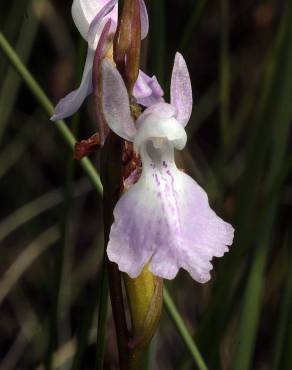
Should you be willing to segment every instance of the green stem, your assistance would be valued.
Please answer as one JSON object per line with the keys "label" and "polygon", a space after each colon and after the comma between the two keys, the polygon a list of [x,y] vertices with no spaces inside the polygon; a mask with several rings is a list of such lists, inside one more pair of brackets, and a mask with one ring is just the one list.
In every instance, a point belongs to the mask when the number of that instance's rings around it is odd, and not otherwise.
{"label": "green stem", "polygon": [[[122,141],[117,135],[112,132],[109,133],[101,152],[101,168],[102,182],[104,185],[103,208],[104,230],[104,234],[105,250],[109,239],[110,228],[113,222],[113,212],[115,205],[118,200],[122,166],[121,159]],[[128,332],[125,314],[124,302],[122,289],[121,274],[116,264],[111,262],[105,257],[107,263],[110,293],[113,316],[116,330],[120,365],[121,370],[127,370],[128,352]]]}
{"label": "green stem", "polygon": [[176,307],[173,301],[166,288],[164,288],[164,302],[168,313],[173,322],[183,341],[190,353],[196,365],[198,370],[208,370],[207,366],[196,345],[183,320]]}

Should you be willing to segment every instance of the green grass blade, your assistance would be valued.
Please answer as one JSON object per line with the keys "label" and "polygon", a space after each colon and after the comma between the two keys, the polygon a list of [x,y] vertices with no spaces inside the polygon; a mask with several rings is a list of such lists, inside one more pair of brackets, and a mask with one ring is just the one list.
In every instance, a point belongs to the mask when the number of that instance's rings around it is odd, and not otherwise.
{"label": "green grass blade", "polygon": [[165,307],[177,330],[180,335],[194,362],[198,370],[208,370],[207,366],[196,345],[192,337],[184,323],[182,318],[171,297],[166,288],[164,288],[164,301]]}
{"label": "green grass blade", "polygon": [[[238,348],[235,357],[234,364],[232,369],[241,370],[245,370],[249,369],[254,347],[260,315],[262,297],[262,293],[264,282],[264,271],[268,250],[270,234],[266,233],[264,242],[263,240],[261,245],[257,245],[255,253],[253,257],[253,262],[249,273],[243,301],[242,314],[240,324],[236,336],[237,336],[236,341],[238,344]],[[270,221],[267,227],[271,227],[273,219],[271,216]]]}
{"label": "green grass blade", "polygon": [[[37,100],[40,105],[46,112],[50,116],[52,116],[54,112],[54,107],[42,89],[30,73],[21,60],[17,54],[11,46],[1,31],[0,34],[0,49],[8,59],[12,65],[20,75]],[[81,162],[80,160],[81,165],[84,169],[95,188],[99,194],[102,194],[102,186],[100,178],[91,162],[85,157]],[[54,123],[57,128],[69,146],[73,149],[75,145],[76,140],[71,132],[68,128],[63,120],[61,120]]]}
{"label": "green grass blade", "polygon": [[[0,224],[0,242],[1,242],[26,223],[32,220],[40,215],[45,212],[53,208],[62,203],[63,199],[61,189],[54,189],[31,201],[22,206],[2,220]],[[90,190],[87,181],[82,180],[76,184],[74,193],[74,197],[78,197],[84,194]]]}
{"label": "green grass blade", "polygon": [[[69,230],[73,196],[73,185],[75,169],[75,163],[71,149],[66,147],[63,154],[66,159],[65,164],[65,176],[63,189],[64,197],[64,201],[62,205],[62,212],[60,222],[61,238],[59,247],[56,256],[54,276],[54,283],[52,289],[52,311],[50,321],[50,337],[47,355],[48,370],[52,368],[54,351],[58,344],[65,342],[71,338],[71,333],[69,299],[70,295],[70,280],[69,272],[71,269],[70,263],[72,260],[73,251],[72,240],[71,241]],[[77,59],[79,63],[77,66],[76,83],[79,83],[82,76],[82,65],[85,54],[84,41],[81,39]],[[72,134],[77,135],[80,116],[79,112],[72,117]],[[79,355],[78,359],[82,357],[83,352],[79,349],[85,347],[79,340],[77,351]]]}
{"label": "green grass blade", "polygon": [[60,233],[55,224],[45,230],[32,241],[30,242],[28,246],[24,247],[18,257],[13,261],[9,267],[4,273],[1,280],[0,287],[0,306],[4,300],[19,280],[22,275],[27,271],[33,262],[43,254],[47,249],[58,241],[60,237]]}

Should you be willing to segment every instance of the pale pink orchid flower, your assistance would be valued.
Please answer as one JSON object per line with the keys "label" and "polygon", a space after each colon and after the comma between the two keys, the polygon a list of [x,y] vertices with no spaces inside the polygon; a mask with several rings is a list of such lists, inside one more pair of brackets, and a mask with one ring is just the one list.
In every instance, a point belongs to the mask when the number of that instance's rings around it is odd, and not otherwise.
{"label": "pale pink orchid flower", "polygon": [[135,150],[140,154],[142,163],[142,174],[138,181],[122,195],[114,210],[114,222],[111,228],[107,252],[109,259],[118,264],[119,269],[133,278],[137,277],[146,265],[154,275],[167,279],[173,279],[180,268],[187,270],[194,280],[204,284],[210,279],[211,261],[214,257],[222,257],[233,241],[234,229],[230,224],[224,221],[210,208],[206,192],[189,176],[177,168],[174,159],[174,149],[182,150],[185,146],[187,139],[185,128],[190,118],[193,103],[191,83],[187,67],[182,55],[176,53],[171,82],[171,103],[159,102],[148,107],[135,123],[131,115],[127,91],[122,78],[112,62],[105,59],[102,63],[102,107],[104,116],[110,128],[119,136],[134,143]]}
{"label": "pale pink orchid flower", "polygon": [[[102,50],[106,49],[106,42],[111,39],[117,28],[118,14],[118,0],[74,0],[72,6],[72,16],[75,24],[81,35],[88,42],[88,50],[82,78],[79,88],[71,92],[66,96],[60,100],[55,109],[54,115],[51,118],[52,122],[69,117],[79,109],[87,96],[93,92],[92,75],[94,58],[97,46]],[[156,76],[150,77],[141,71],[134,87],[133,94],[137,102],[146,107],[150,105],[154,102],[163,101],[163,91],[157,81]],[[143,39],[147,36],[149,28],[149,24],[147,11],[144,0],[140,0],[141,28],[141,38]],[[106,38],[102,41],[103,45],[98,45],[104,28],[110,20],[110,27]]]}

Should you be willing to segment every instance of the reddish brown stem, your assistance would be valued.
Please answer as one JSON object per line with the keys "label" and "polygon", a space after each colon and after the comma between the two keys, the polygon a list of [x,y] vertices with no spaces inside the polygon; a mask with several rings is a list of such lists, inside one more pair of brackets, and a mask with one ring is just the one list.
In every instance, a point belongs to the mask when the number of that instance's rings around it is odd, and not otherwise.
{"label": "reddish brown stem", "polygon": [[[138,0],[125,0],[119,2],[119,20],[114,42],[114,59],[118,69],[122,75],[128,89],[129,95],[131,95],[134,84],[138,75],[140,54],[140,37],[141,33],[140,8]],[[103,201],[104,215],[105,247],[108,242],[110,229],[113,222],[113,211],[120,195],[120,191],[123,177],[123,149],[123,140],[111,132],[107,138],[101,154],[102,172],[102,180],[104,187],[104,197]],[[130,370],[128,367],[130,362],[129,359],[131,355],[128,344],[130,337],[126,321],[121,275],[117,265],[108,261],[109,281],[111,301],[116,330],[120,365],[120,370]],[[98,94],[96,103],[100,105],[100,98]]]}
{"label": "reddish brown stem", "polygon": [[[103,206],[104,220],[104,225],[105,247],[106,248],[109,238],[110,229],[113,222],[113,211],[120,194],[120,187],[122,175],[122,147],[123,141],[115,134],[112,131],[107,138],[101,153],[101,170],[102,182],[104,186]],[[121,370],[127,370],[128,356],[128,341],[129,335],[126,322],[123,294],[121,280],[121,274],[116,264],[107,260],[109,279],[110,294],[116,331],[120,365]]]}

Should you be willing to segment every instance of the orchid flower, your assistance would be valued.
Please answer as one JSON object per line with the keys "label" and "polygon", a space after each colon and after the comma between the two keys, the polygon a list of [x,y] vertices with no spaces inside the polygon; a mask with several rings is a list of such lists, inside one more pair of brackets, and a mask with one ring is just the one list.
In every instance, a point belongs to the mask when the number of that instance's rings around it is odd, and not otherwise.
{"label": "orchid flower", "polygon": [[184,128],[188,122],[192,109],[192,92],[190,79],[186,64],[182,56],[177,52],[172,74],[171,87],[171,103],[159,102],[152,105],[145,110],[135,123],[130,112],[128,95],[123,79],[113,64],[107,60],[102,61],[102,109],[107,123],[114,132],[126,140],[133,142],[135,150],[140,154],[142,163],[142,174],[138,181],[129,188],[121,197],[114,210],[114,222],[111,228],[107,252],[109,259],[118,264],[120,270],[127,273],[131,278],[137,277],[147,263],[148,268],[154,275],[168,279],[174,279],[180,267],[187,270],[195,281],[205,283],[210,279],[211,261],[213,257],[222,257],[232,243],[234,231],[233,227],[219,218],[209,206],[207,194],[192,178],[177,168],[174,159],[174,149],[182,150],[186,144],[187,136]]}
{"label": "orchid flower", "polygon": [[[118,0],[74,0],[72,6],[72,16],[75,24],[81,35],[88,43],[88,48],[86,60],[80,87],[61,99],[55,108],[55,112],[50,120],[56,121],[70,116],[78,110],[87,96],[93,92],[92,78],[92,74],[95,52],[102,35],[105,26],[110,20],[110,27],[108,31],[107,37],[102,40],[102,45],[99,45],[100,50],[104,50],[105,55],[107,51],[106,44],[112,42],[112,35],[116,32],[118,17]],[[162,101],[163,91],[154,76],[152,78],[140,71],[133,93],[137,103],[147,106],[157,101]],[[148,16],[146,7],[144,0],[140,0],[141,28],[141,36],[143,40],[147,36],[149,27]]]}

